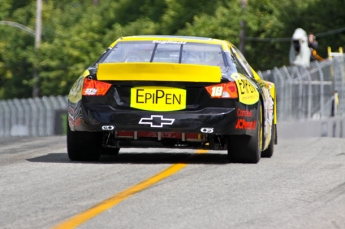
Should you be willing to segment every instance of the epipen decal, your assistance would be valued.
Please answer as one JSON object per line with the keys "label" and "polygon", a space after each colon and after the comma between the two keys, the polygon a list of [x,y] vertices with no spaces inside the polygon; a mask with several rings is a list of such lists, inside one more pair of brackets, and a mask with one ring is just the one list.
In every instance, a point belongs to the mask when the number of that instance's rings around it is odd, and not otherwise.
{"label": "epipen decal", "polygon": [[248,105],[252,105],[258,102],[259,100],[259,93],[256,88],[250,80],[243,76],[237,73],[235,73],[230,76],[235,80],[239,94],[239,101],[244,104]]}

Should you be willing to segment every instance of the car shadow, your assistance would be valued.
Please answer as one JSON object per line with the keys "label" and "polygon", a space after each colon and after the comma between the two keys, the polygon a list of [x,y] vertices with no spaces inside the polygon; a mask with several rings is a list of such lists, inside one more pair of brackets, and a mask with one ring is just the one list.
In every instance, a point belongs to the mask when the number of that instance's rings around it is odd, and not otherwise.
{"label": "car shadow", "polygon": [[163,152],[147,153],[121,153],[117,155],[102,155],[99,161],[70,161],[66,153],[52,153],[34,158],[26,159],[30,162],[53,163],[67,163],[106,164],[175,164],[179,163],[196,164],[225,164],[229,163],[227,154],[215,153],[198,154],[196,153],[167,153]]}

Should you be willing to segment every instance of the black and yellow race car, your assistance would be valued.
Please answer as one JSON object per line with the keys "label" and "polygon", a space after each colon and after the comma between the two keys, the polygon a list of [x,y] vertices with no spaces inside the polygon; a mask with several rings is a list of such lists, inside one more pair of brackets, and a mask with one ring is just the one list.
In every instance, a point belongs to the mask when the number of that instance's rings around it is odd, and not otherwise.
{"label": "black and yellow race car", "polygon": [[275,88],[273,83],[262,80],[235,46],[228,41],[201,37],[151,35],[153,36],[132,36],[118,38],[76,81],[70,91],[68,98],[68,117],[67,148],[70,160],[98,160],[101,154],[117,154],[121,148],[130,147],[190,148],[195,149],[227,150],[230,161],[242,163],[257,163],[261,157],[271,157],[277,140],[276,127],[276,107]]}

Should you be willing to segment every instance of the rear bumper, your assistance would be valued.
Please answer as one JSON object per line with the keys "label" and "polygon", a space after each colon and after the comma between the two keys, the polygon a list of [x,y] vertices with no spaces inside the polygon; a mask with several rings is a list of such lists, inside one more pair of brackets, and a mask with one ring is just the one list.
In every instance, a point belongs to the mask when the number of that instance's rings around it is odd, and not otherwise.
{"label": "rear bumper", "polygon": [[[162,132],[193,133],[224,134],[230,134],[234,133],[237,119],[236,115],[235,108],[223,108],[211,107],[196,111],[153,112],[137,110],[117,110],[110,106],[106,105],[99,105],[90,107],[84,106],[80,106],[80,112],[76,112],[73,114],[69,113],[69,122],[72,130],[83,131],[139,131]],[[75,115],[77,113],[80,115]]]}

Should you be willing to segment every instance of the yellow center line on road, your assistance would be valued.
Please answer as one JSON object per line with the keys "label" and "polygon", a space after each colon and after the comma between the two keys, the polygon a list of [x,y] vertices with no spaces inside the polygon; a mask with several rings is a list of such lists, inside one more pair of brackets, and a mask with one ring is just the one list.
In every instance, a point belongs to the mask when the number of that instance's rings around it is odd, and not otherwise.
{"label": "yellow center line on road", "polygon": [[[55,229],[65,229],[74,228],[80,225],[90,219],[98,215],[107,210],[126,199],[138,192],[139,192],[147,188],[176,173],[188,165],[189,164],[183,163],[177,163],[179,164],[174,164],[169,167],[161,172],[136,185],[133,186],[111,197],[81,213],[76,215],[52,228]],[[208,152],[207,150],[199,150],[195,152],[200,154]]]}

